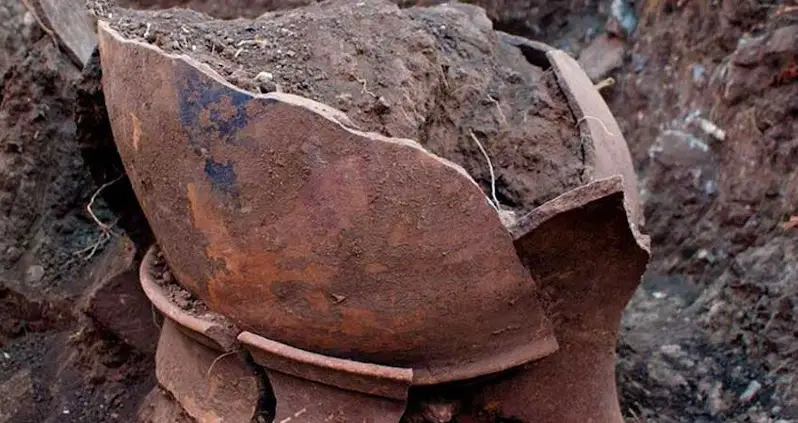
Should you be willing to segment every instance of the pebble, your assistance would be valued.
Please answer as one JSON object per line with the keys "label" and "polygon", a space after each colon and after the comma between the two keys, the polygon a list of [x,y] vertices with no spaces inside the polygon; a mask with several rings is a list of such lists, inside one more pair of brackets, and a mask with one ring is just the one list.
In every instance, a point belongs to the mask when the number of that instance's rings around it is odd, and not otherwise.
{"label": "pebble", "polygon": [[744,403],[750,402],[756,395],[762,387],[761,383],[755,380],[752,380],[747,387],[744,392],[740,395],[739,400]]}
{"label": "pebble", "polygon": [[26,282],[31,283],[36,283],[40,282],[43,277],[45,273],[43,266],[39,265],[32,265],[26,270],[25,277]]}
{"label": "pebble", "polygon": [[685,354],[680,345],[664,345],[660,348],[660,352],[666,357],[676,360],[684,356]]}

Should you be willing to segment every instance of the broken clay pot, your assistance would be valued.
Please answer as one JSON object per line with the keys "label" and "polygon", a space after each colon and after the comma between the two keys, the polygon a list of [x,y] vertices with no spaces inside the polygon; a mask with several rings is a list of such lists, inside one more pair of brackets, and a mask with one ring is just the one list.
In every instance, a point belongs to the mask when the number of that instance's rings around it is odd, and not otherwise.
{"label": "broken clay pot", "polygon": [[538,207],[513,227],[511,238],[475,183],[459,167],[429,153],[413,142],[349,130],[339,113],[309,100],[282,94],[255,95],[233,88],[210,70],[184,56],[167,55],[154,47],[125,39],[101,23],[100,46],[104,67],[103,84],[115,140],[134,188],[167,259],[181,284],[244,330],[237,338],[269,372],[278,398],[278,416],[315,418],[346,407],[358,419],[398,422],[409,386],[459,381],[515,368],[513,375],[473,386],[474,404],[529,422],[622,422],[614,382],[614,347],[621,312],[638,283],[648,259],[647,241],[636,229],[642,221],[628,149],[608,108],[577,63],[562,52],[550,49],[533,57],[547,57],[572,108],[588,153],[596,156],[596,165],[587,179],[592,181]]}
{"label": "broken clay pot", "polygon": [[536,285],[518,258],[510,236],[477,184],[458,166],[428,152],[414,142],[354,131],[341,125],[326,105],[283,94],[254,95],[234,88],[209,69],[184,56],[167,55],[155,47],[123,38],[103,23],[99,24],[104,92],[115,140],[136,194],[178,282],[244,330],[293,347],[335,357],[413,369],[415,385],[464,379],[499,371],[543,357],[557,350],[550,326],[536,297]]}

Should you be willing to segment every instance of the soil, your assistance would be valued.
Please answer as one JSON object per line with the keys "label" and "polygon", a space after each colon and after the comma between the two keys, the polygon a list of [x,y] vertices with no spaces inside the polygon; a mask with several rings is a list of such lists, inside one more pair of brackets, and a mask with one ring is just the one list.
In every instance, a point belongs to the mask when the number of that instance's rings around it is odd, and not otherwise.
{"label": "soil", "polygon": [[[130,348],[112,334],[101,330],[80,311],[81,300],[92,284],[91,269],[103,256],[107,240],[86,209],[92,194],[96,189],[82,161],[75,137],[74,107],[75,91],[72,85],[81,73],[41,29],[18,1],[1,1],[0,6],[0,71],[3,75],[0,87],[0,317],[0,388],[3,400],[0,406],[0,422],[77,422],[126,421],[135,410],[140,398],[153,384],[151,357]],[[94,214],[105,223],[114,219],[101,198],[93,206]]]}
{"label": "soil", "polygon": [[210,312],[210,309],[201,300],[179,285],[173,276],[160,250],[156,256],[153,270],[156,283],[165,289],[167,296],[172,303],[178,306],[183,310],[188,312],[193,315],[198,317]]}
{"label": "soil", "polygon": [[191,315],[202,319],[216,323],[225,330],[227,337],[233,339],[241,332],[229,319],[224,316],[214,312],[200,299],[180,285],[174,277],[163,255],[159,250],[156,254],[156,259],[154,263],[154,274],[155,282],[160,286],[164,288],[167,298],[174,304]]}
{"label": "soil", "polygon": [[[796,214],[797,91],[795,30],[798,20],[794,1],[640,0],[620,14],[609,0],[522,2],[482,0],[496,28],[541,40],[579,56],[607,31],[623,44],[623,61],[618,67],[598,73],[614,77],[615,85],[602,91],[623,129],[639,173],[647,220],[645,231],[653,236],[654,258],[642,286],[627,309],[618,351],[618,384],[628,422],[798,422],[798,355],[796,261],[796,229],[782,225]],[[96,185],[74,141],[70,86],[79,76],[16,0],[1,0],[0,5],[0,69],[3,73],[0,110],[0,250],[3,254],[0,275],[0,397],[0,422],[79,421],[132,421],[136,405],[152,386],[150,359],[97,328],[72,306],[88,283],[82,276],[104,251],[101,247],[91,259],[71,254],[94,244],[101,233],[84,209]],[[235,2],[228,8],[197,0],[191,3],[220,17],[257,16],[278,4],[266,1],[250,9]],[[354,102],[350,110],[360,110],[369,98],[357,81],[346,81]],[[487,169],[472,149],[470,173],[484,183]],[[721,141],[700,128],[700,116],[726,131]],[[381,96],[380,71],[367,76],[367,89]],[[117,219],[100,198],[94,211],[105,222]],[[281,74],[262,63],[252,72],[271,72],[276,85]],[[238,40],[231,34],[233,43],[222,42],[225,54],[235,54]],[[632,13],[637,25],[627,32],[621,24]],[[496,160],[500,173],[508,161]],[[487,116],[498,119],[486,104]],[[503,197],[513,195],[505,184]],[[501,101],[505,115],[512,110]]]}
{"label": "soil", "polygon": [[359,2],[355,8],[349,1],[326,2],[315,7],[266,14],[255,21],[215,21],[191,11],[142,12],[116,10],[111,25],[126,37],[152,43],[170,53],[183,53],[207,64],[232,83],[251,92],[268,92],[277,90],[310,98],[341,110],[362,130],[416,140],[433,152],[462,166],[490,193],[491,178],[487,163],[473,137],[483,144],[496,170],[497,198],[503,206],[524,212],[582,183],[591,160],[585,159],[573,117],[555,82],[553,71],[545,71],[527,62],[520,50],[501,41],[482,11],[471,6],[400,9],[388,1]]}

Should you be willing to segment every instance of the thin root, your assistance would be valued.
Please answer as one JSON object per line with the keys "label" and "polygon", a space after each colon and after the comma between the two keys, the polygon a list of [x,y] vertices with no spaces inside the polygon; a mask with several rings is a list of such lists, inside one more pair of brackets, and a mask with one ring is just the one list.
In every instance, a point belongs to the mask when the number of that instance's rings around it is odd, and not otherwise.
{"label": "thin root", "polygon": [[487,99],[488,101],[494,104],[496,108],[501,119],[501,123],[503,126],[507,126],[508,122],[500,106],[500,103],[496,99],[489,95],[488,94]]}
{"label": "thin root", "polygon": [[86,208],[88,212],[91,216],[95,222],[101,229],[104,232],[109,232],[113,235],[117,235],[110,230],[110,226],[104,223],[97,217],[93,211],[92,207],[97,197],[104,189],[120,180],[122,178],[122,174],[113,180],[105,183],[95,191],[91,198],[89,203]]}
{"label": "thin root", "polygon": [[588,120],[586,119],[591,119],[596,121],[601,124],[601,125],[603,129],[609,136],[613,137],[616,135],[610,131],[609,130],[604,122],[600,119],[594,116],[585,115],[576,122],[576,126],[579,126],[582,122]]}
{"label": "thin root", "polygon": [[798,12],[798,6],[782,6],[777,9],[775,16],[780,16],[791,13]]}
{"label": "thin root", "polygon": [[111,181],[107,182],[101,186],[95,191],[86,207],[89,214],[100,229],[101,232],[96,242],[74,253],[76,255],[81,255],[87,252],[89,253],[83,258],[87,260],[91,259],[100,248],[114,236],[119,236],[114,232],[112,231],[111,227],[115,225],[116,221],[112,222],[110,225],[103,222],[99,219],[93,211],[93,205],[98,195],[106,188],[121,179],[122,175]]}
{"label": "thin root", "polygon": [[22,0],[22,3],[33,17],[38,24],[45,33],[52,39],[55,46],[57,49],[59,46],[58,39],[54,31],[47,26],[41,19],[38,14],[36,9],[30,2],[30,0]]}
{"label": "thin root", "polygon": [[499,202],[496,195],[496,180],[493,166],[490,158],[486,151],[478,139],[471,130],[470,136],[477,145],[487,162],[490,174],[491,180],[491,194],[492,202],[489,198],[489,201],[494,208],[498,211],[499,209]]}
{"label": "thin root", "polygon": [[231,351],[224,353],[219,356],[215,358],[209,367],[208,371],[206,373],[206,377],[210,376],[212,370],[217,363],[217,362],[226,357],[239,352],[239,351],[235,350],[237,351]]}
{"label": "thin root", "polygon": [[369,95],[373,97],[373,98],[377,98],[378,96],[367,88],[367,80],[365,79],[357,79],[357,83],[358,82],[362,84],[362,88],[361,92]]}
{"label": "thin root", "polygon": [[611,86],[615,85],[616,81],[613,77],[608,77],[601,81],[596,84],[595,85],[596,90],[600,91],[605,88],[611,87]]}
{"label": "thin root", "polygon": [[83,259],[87,260],[91,259],[101,246],[105,244],[109,239],[110,241],[110,236],[108,232],[101,232],[96,242],[89,246],[73,253],[76,255],[80,255],[88,251],[90,252]]}

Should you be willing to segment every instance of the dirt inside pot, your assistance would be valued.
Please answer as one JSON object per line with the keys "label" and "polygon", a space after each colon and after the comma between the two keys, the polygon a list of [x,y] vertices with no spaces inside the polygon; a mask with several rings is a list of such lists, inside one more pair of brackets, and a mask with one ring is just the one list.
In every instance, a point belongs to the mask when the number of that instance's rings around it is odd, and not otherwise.
{"label": "dirt inside pot", "polygon": [[360,129],[418,141],[430,151],[463,166],[491,196],[493,177],[480,145],[484,147],[495,172],[496,197],[503,206],[519,211],[528,210],[584,182],[593,162],[586,156],[571,113],[551,73],[528,63],[518,48],[502,43],[482,10],[466,4],[402,9],[387,1],[371,0],[356,4],[338,0],[287,11],[270,13],[253,20],[220,21],[196,12],[183,10],[151,11],[114,10],[111,26],[129,38],[150,43],[170,53],[186,54],[208,65],[237,87],[254,92],[280,91],[304,96],[342,110]]}
{"label": "dirt inside pot", "polygon": [[155,260],[152,268],[155,283],[164,289],[164,293],[170,302],[178,306],[182,310],[195,317],[216,323],[226,328],[230,328],[232,333],[238,333],[238,331],[230,320],[223,316],[210,310],[210,308],[200,299],[180,285],[174,277],[167,263],[160,250],[157,250]]}

